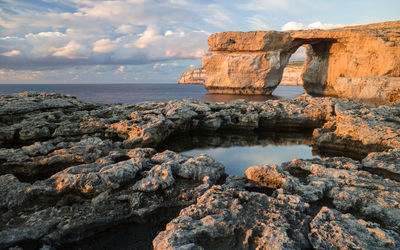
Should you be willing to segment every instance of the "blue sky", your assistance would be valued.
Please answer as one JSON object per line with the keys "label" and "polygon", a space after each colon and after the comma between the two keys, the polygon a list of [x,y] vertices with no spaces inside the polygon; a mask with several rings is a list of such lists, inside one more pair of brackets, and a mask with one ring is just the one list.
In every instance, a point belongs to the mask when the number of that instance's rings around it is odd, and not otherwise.
{"label": "blue sky", "polygon": [[400,19],[400,1],[396,0],[341,0],[337,1],[281,0],[216,1],[184,0],[119,0],[111,1],[89,0],[0,0],[0,83],[175,83],[183,71],[201,66],[201,56],[208,52],[207,38],[211,33],[234,30],[244,31],[257,30],[273,30],[340,27],[344,25],[363,24]]}

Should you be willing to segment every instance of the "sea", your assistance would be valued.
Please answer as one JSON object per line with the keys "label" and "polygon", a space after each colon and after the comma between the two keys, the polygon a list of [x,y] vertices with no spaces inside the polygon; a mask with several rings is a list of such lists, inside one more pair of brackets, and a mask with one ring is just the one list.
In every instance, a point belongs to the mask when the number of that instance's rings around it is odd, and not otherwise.
{"label": "sea", "polygon": [[190,85],[168,84],[0,84],[0,94],[10,94],[28,91],[49,92],[65,94],[69,94],[75,96],[80,100],[88,102],[113,104],[116,103],[138,103],[147,101],[154,102],[166,102],[172,100],[179,100],[189,98],[205,101],[220,102],[227,102],[239,99],[244,99],[250,101],[263,101],[271,99],[293,98],[303,94],[304,90],[302,86],[278,86],[271,96],[266,96],[256,95],[252,96],[246,95],[234,95],[212,94],[207,91],[203,85]]}

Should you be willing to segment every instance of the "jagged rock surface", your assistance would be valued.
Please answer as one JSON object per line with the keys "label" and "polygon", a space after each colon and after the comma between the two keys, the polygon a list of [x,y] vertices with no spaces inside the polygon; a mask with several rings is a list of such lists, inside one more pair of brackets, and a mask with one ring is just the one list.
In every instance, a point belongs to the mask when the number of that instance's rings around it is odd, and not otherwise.
{"label": "jagged rock surface", "polygon": [[[250,167],[246,172],[247,180],[243,178],[228,179],[224,185],[213,187],[197,199],[197,203],[181,210],[180,215],[168,224],[165,231],[161,232],[153,241],[154,249],[186,248],[191,249],[205,249],[209,248],[222,249],[232,248],[237,249],[271,248],[276,249],[304,249],[312,247],[319,249],[359,248],[364,249],[397,249],[400,245],[400,231],[398,227],[400,220],[400,183],[368,172],[360,162],[343,157],[308,160],[294,160],[290,163],[285,163],[280,166],[269,165]],[[266,193],[270,188],[274,190],[271,196],[263,195],[263,186]],[[258,192],[249,192],[254,185],[259,185]],[[383,155],[378,163],[387,162]],[[394,158],[389,153],[386,158]]]}
{"label": "jagged rock surface", "polygon": [[[306,248],[310,247],[305,229],[308,217],[305,212],[308,208],[308,204],[302,202],[300,197],[291,195],[279,195],[275,197],[270,197],[265,194],[215,186],[197,199],[197,203],[182,210],[179,216],[173,220],[166,226],[166,230],[160,233],[153,241],[154,249],[175,249],[179,248],[190,249],[251,249],[260,248],[283,249]],[[294,220],[298,224],[292,224]]]}
{"label": "jagged rock surface", "polygon": [[[400,128],[399,123],[400,105],[380,106],[330,98],[312,98],[306,95],[293,99],[258,102],[237,101],[230,103],[201,102],[193,99],[156,103],[149,102],[137,104],[111,105],[85,103],[66,95],[31,93],[0,96],[0,244],[0,248],[34,246],[56,247],[81,246],[81,241],[98,233],[125,223],[134,224],[138,231],[147,236],[146,244],[132,243],[134,247],[147,248],[152,239],[155,248],[174,247],[254,248],[270,245],[281,248],[338,247],[369,244],[376,247],[399,248],[400,203],[399,164]],[[314,129],[315,149],[363,152],[362,162],[343,157],[293,161],[280,166],[266,165],[249,168],[245,177],[226,176],[222,165],[205,155],[192,158],[169,151],[158,152],[154,149],[169,136],[189,130],[208,130],[215,131],[224,129],[250,131],[257,129],[267,131],[279,129],[290,131]],[[329,223],[333,223],[347,241],[335,240],[339,235],[328,227]]]}
{"label": "jagged rock surface", "polygon": [[[168,151],[157,153],[152,149],[145,149],[139,148],[128,151],[125,155],[129,160],[119,161],[111,156],[98,159],[96,163],[84,164],[67,168],[45,180],[37,181],[32,184],[20,182],[17,178],[10,174],[0,176],[0,209],[2,213],[0,219],[0,247],[4,248],[30,241],[55,246],[59,246],[88,237],[103,229],[119,223],[146,223],[154,213],[160,214],[164,212],[158,210],[170,210],[193,203],[194,199],[224,174],[224,167],[210,158],[203,155],[193,159]],[[149,246],[134,246],[147,248]],[[181,169],[181,164],[185,166]]]}
{"label": "jagged rock surface", "polygon": [[[399,82],[400,72],[400,21],[390,22],[359,26],[353,26],[329,30],[309,30],[280,32],[274,31],[224,32],[211,35],[208,42],[212,53],[203,56],[203,68],[207,71],[205,83],[206,89],[214,93],[245,94],[270,94],[278,85],[282,78],[283,71],[291,55],[303,44],[307,49],[307,58],[302,75],[305,90],[310,94],[327,95],[360,99],[377,99],[382,102],[387,103],[392,92],[400,88]],[[350,84],[350,88],[346,87]]]}

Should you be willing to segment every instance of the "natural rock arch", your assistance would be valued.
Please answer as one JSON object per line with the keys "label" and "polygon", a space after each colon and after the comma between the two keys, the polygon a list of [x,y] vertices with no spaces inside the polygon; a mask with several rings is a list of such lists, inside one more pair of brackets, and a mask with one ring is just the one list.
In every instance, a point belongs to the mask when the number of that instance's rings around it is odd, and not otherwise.
{"label": "natural rock arch", "polygon": [[204,85],[208,91],[215,93],[244,94],[260,94],[269,95],[279,84],[282,78],[283,70],[287,64],[291,55],[302,45],[307,45],[307,58],[302,75],[305,89],[309,94],[348,97],[359,99],[377,98],[383,100],[400,86],[400,21],[360,26],[356,26],[330,30],[308,30],[283,32],[271,31],[236,32],[224,32],[211,35],[209,39],[210,53],[203,57],[203,68],[207,72]]}

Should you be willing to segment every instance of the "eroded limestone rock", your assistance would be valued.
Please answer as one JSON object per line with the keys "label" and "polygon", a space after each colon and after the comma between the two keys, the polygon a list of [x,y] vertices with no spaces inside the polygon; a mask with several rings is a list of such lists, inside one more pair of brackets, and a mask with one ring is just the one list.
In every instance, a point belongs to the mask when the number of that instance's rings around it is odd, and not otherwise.
{"label": "eroded limestone rock", "polygon": [[[17,178],[10,174],[0,176],[0,212],[0,247],[5,248],[21,244],[30,241],[39,245],[44,244],[56,247],[82,239],[113,225],[130,222],[142,224],[149,223],[151,217],[155,213],[163,213],[157,210],[175,210],[179,207],[189,205],[221,176],[225,174],[223,167],[207,156],[200,156],[194,159],[171,152],[157,153],[152,149],[145,149],[137,148],[126,153],[128,160],[118,162],[107,157],[98,159],[96,163],[84,164],[68,168],[42,181],[37,181],[33,184],[20,182]],[[208,184],[203,184],[198,178],[207,180]],[[185,166],[181,171],[180,166]],[[185,175],[182,179],[179,175]]]}
{"label": "eroded limestone rock", "polygon": [[[84,246],[81,241],[112,227],[127,223],[146,235],[147,244],[154,239],[154,247],[253,248],[272,246],[285,249],[319,247],[363,246],[375,240],[375,247],[399,248],[400,200],[398,170],[400,137],[398,116],[400,109],[398,105],[382,106],[329,98],[313,98],[307,95],[294,99],[255,102],[237,101],[230,103],[201,102],[193,99],[165,102],[115,105],[87,104],[67,95],[31,93],[1,96],[0,117],[0,248],[35,246],[58,247]],[[282,129],[288,131],[314,129],[315,147],[321,149],[325,147],[370,154],[361,161],[343,157],[333,157],[309,160],[295,160],[279,165],[265,165],[248,168],[246,177],[226,176],[223,166],[208,156],[189,157],[170,151],[157,152],[154,148],[171,135],[187,131],[204,129],[214,131],[229,129],[245,131]],[[152,246],[133,243],[129,247],[148,248]],[[329,228],[330,224],[341,230],[339,235]],[[141,235],[134,233],[135,241]]]}
{"label": "eroded limestone rock", "polygon": [[[365,248],[378,248],[397,249],[400,245],[400,232],[398,227],[400,216],[400,183],[368,172],[360,162],[343,157],[308,160],[294,160],[290,163],[285,163],[280,166],[270,165],[251,167],[246,171],[247,180],[242,177],[227,178],[224,185],[212,187],[198,199],[196,203],[182,210],[179,216],[168,224],[165,231],[161,232],[153,241],[154,249],[181,248],[205,249],[212,247],[219,249],[233,248],[244,249],[268,248],[291,249],[305,249],[311,246],[318,249]],[[275,190],[271,196],[265,195],[265,191],[271,188]],[[384,155],[377,164],[386,162]]]}
{"label": "eroded limestone rock", "polygon": [[360,99],[373,99],[388,103],[387,95],[400,87],[398,79],[400,75],[400,45],[399,41],[400,21],[390,22],[359,26],[353,26],[329,30],[309,30],[280,32],[274,31],[224,32],[211,35],[208,42],[212,53],[203,56],[203,68],[207,71],[205,85],[206,89],[213,93],[246,94],[270,94],[278,85],[282,78],[283,70],[287,64],[290,57],[300,46],[305,45],[307,49],[307,58],[302,75],[305,90],[310,94],[327,95]]}
{"label": "eroded limestone rock", "polygon": [[379,224],[368,222],[362,219],[358,219],[350,214],[343,214],[333,209],[323,207],[314,219],[310,224],[311,231],[309,237],[314,248],[319,249],[396,249],[400,240],[399,235],[390,230],[381,229]]}
{"label": "eroded limestone rock", "polygon": [[[305,234],[307,218],[304,212],[308,209],[308,205],[302,202],[300,197],[290,195],[271,197],[264,194],[214,186],[197,199],[197,203],[182,210],[179,216],[173,220],[166,226],[166,230],[160,233],[153,241],[154,249],[175,249],[179,248],[188,249],[249,249],[262,248],[285,249],[308,248],[309,244]],[[291,222],[296,221],[296,226]]]}
{"label": "eroded limestone rock", "polygon": [[195,69],[187,71],[183,74],[181,76],[178,81],[178,84],[204,84],[205,80],[206,71],[202,68],[197,68],[199,69]]}

